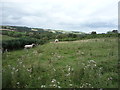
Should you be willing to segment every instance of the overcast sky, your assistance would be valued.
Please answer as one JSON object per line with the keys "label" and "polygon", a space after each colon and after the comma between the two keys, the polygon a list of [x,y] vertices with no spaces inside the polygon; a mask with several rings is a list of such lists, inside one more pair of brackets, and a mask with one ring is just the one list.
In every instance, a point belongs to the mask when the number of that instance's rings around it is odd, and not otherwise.
{"label": "overcast sky", "polygon": [[96,31],[99,33],[106,32],[110,30],[117,29],[118,29],[118,1],[120,0],[1,0],[2,4],[1,6],[2,8],[2,24],[5,25],[17,25],[22,26],[35,27],[47,29],[66,30],[78,31],[87,32]]}

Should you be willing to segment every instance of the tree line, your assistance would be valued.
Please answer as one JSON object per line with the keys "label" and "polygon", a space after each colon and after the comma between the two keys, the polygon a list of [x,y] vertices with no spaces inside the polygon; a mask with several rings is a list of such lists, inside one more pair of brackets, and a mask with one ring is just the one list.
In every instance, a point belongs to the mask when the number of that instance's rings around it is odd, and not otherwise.
{"label": "tree line", "polygon": [[22,31],[23,32],[15,31],[6,31],[2,30],[4,31],[0,32],[1,34],[6,35],[13,37],[15,37],[18,39],[10,40],[2,40],[2,44],[1,42],[0,45],[2,45],[3,49],[6,50],[4,49],[13,50],[20,49],[24,47],[24,45],[33,43],[37,44],[41,44],[41,45],[46,43],[50,41],[54,41],[56,38],[60,40],[61,41],[71,41],[85,39],[97,38],[112,37],[118,37],[118,31],[114,30],[113,29],[112,33],[109,32],[105,34],[106,33],[100,34],[98,34],[94,31],[90,33],[92,34],[78,34],[68,33],[70,34],[63,33],[65,34],[59,33],[54,33],[46,31],[47,32],[42,32],[28,31],[30,32]]}

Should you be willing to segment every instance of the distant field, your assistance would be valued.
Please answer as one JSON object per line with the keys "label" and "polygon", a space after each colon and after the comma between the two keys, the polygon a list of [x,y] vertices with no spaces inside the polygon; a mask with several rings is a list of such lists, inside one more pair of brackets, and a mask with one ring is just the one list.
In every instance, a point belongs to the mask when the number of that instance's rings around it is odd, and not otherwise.
{"label": "distant field", "polygon": [[1,38],[0,39],[1,40],[7,40],[16,39],[16,38],[5,35],[1,35],[0,33],[0,37],[3,37]]}
{"label": "distant field", "polygon": [[4,59],[2,61],[3,65],[3,88],[7,87],[8,89],[9,87],[16,88],[73,88],[103,88],[117,88],[118,86],[118,72],[117,67],[118,61],[117,63],[118,56],[117,39],[115,38],[104,38],[100,39],[92,39],[75,41],[65,42],[54,43],[50,43],[42,45],[40,45],[34,48],[26,50],[18,50],[4,53],[2,58]]}

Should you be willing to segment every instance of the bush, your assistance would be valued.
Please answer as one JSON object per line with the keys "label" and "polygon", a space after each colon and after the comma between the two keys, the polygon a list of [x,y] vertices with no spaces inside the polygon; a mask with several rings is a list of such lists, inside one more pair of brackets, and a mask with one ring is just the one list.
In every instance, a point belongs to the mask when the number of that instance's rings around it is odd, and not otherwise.
{"label": "bush", "polygon": [[36,44],[41,44],[41,45],[47,42],[47,41],[40,40],[33,38],[20,38],[20,39],[6,40],[2,41],[2,46],[4,51],[5,49],[10,50],[14,50],[24,48],[24,45],[29,44],[35,43]]}

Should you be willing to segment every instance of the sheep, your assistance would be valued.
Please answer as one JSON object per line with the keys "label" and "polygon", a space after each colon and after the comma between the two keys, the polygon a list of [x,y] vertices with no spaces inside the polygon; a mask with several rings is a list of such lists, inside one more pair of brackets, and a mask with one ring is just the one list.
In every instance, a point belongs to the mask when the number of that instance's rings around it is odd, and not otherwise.
{"label": "sheep", "polygon": [[29,48],[33,48],[32,47],[36,45],[34,44],[30,44],[32,45],[25,45],[24,47],[25,49]]}
{"label": "sheep", "polygon": [[55,42],[59,42],[59,40],[57,39],[55,39]]}

